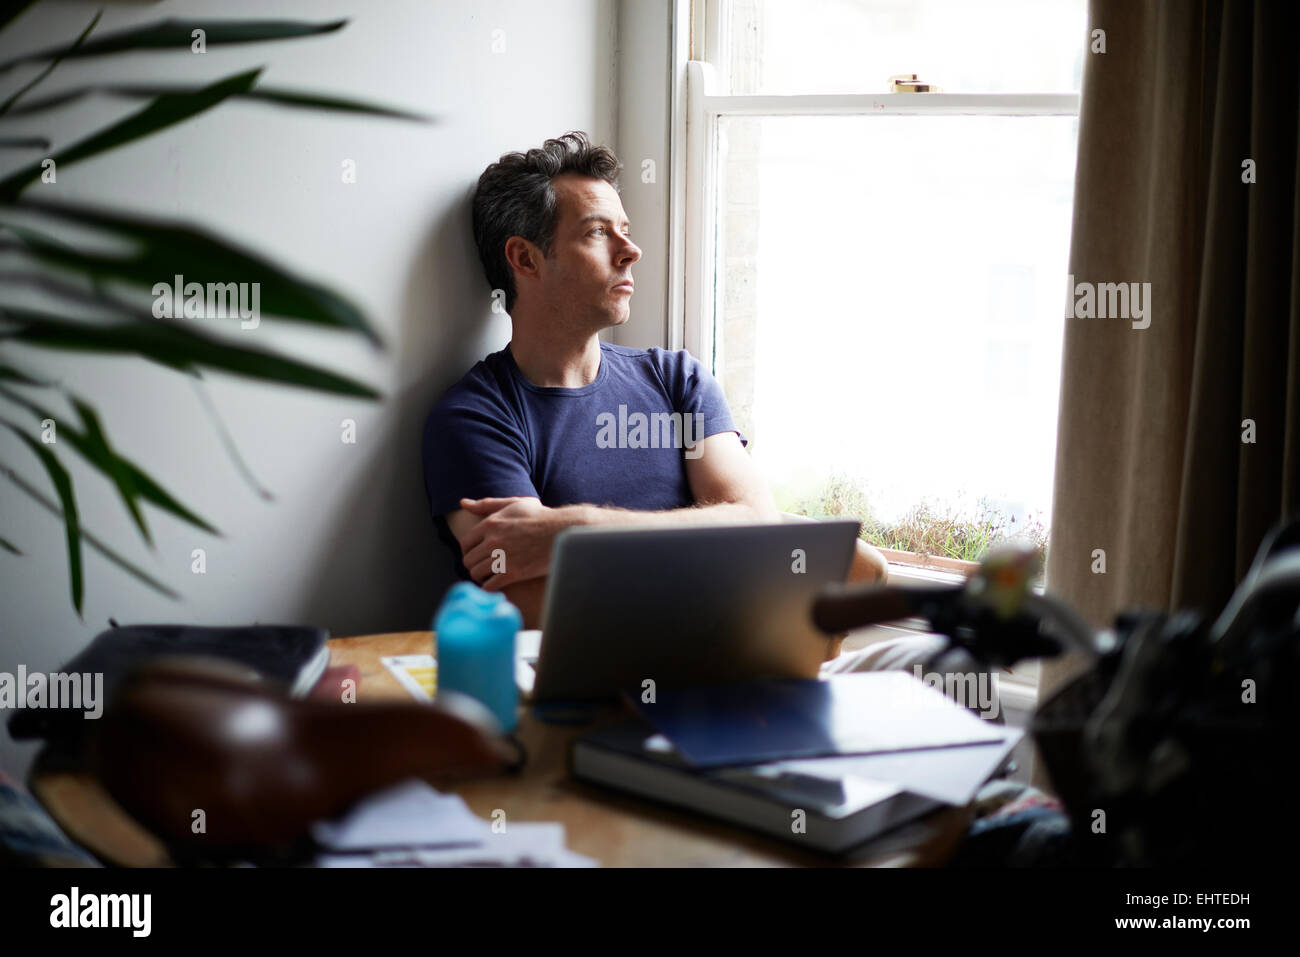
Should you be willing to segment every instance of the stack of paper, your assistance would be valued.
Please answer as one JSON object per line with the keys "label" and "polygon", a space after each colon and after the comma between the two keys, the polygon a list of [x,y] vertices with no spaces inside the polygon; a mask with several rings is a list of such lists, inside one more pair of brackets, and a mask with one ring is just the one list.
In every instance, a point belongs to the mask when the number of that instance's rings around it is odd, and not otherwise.
{"label": "stack of paper", "polygon": [[[987,722],[905,671],[835,675],[827,680],[774,679],[705,687],[659,689],[654,701],[628,696],[640,716],[596,729],[574,740],[570,767],[577,778],[727,820],[801,846],[839,855],[857,853],[867,842],[945,805],[963,806],[1004,763],[1022,736],[1021,730]],[[804,830],[791,829],[794,812],[803,812]]]}
{"label": "stack of paper", "polygon": [[517,822],[504,820],[496,827],[473,814],[458,795],[443,795],[421,780],[411,780],[365,798],[339,819],[315,824],[311,833],[322,849],[315,862],[320,867],[439,867],[478,866],[588,867],[599,863],[567,850],[563,824],[551,822]]}

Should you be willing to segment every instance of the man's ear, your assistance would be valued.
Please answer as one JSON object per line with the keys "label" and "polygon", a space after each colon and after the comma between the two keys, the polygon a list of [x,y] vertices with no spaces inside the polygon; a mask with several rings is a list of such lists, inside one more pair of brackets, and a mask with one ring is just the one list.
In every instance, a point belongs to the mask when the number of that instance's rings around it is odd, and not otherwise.
{"label": "man's ear", "polygon": [[507,241],[505,247],[505,255],[508,263],[516,273],[527,278],[539,278],[543,256],[539,247],[530,241],[520,236],[512,236]]}

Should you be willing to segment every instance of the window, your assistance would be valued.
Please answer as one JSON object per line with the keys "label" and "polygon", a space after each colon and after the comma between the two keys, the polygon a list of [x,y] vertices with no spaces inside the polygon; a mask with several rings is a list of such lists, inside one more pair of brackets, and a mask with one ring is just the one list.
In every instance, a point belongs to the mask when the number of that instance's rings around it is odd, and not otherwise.
{"label": "window", "polygon": [[[703,6],[687,82],[686,185],[681,231],[685,296],[678,319],[679,342],[710,363],[783,510],[862,516],[865,536],[904,561],[976,560],[991,543],[1014,537],[1045,546],[1051,496],[1078,107],[1086,36],[1084,0],[1010,0],[976,5],[956,0],[716,0]],[[912,74],[940,88],[938,93],[890,93],[890,77]]]}

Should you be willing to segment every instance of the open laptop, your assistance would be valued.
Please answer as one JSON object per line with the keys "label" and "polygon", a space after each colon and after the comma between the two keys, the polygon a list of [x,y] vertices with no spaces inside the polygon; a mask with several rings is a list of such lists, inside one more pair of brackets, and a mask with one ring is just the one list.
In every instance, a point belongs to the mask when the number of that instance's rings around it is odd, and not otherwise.
{"label": "open laptop", "polygon": [[542,636],[531,690],[535,705],[587,702],[616,697],[621,691],[642,691],[649,679],[659,688],[764,677],[817,677],[829,639],[812,625],[810,610],[814,595],[825,584],[846,579],[861,524],[852,520],[755,525],[697,526],[666,529],[574,528],[562,532],[555,541],[545,600]]}

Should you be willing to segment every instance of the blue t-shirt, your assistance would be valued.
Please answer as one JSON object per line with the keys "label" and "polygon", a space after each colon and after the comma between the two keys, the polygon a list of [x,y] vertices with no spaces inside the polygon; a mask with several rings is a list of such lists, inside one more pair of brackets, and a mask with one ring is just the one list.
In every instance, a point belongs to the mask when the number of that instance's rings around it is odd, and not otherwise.
{"label": "blue t-shirt", "polygon": [[445,523],[445,515],[458,509],[460,498],[532,496],[551,507],[583,503],[639,510],[665,510],[694,505],[686,474],[685,458],[700,454],[689,447],[711,434],[737,430],[719,384],[703,365],[686,351],[641,350],[600,343],[600,366],[594,382],[580,388],[538,387],[523,377],[508,347],[481,360],[439,400],[426,421],[423,438],[424,475],[429,504],[441,539],[453,552],[460,575],[466,576],[457,542]]}

